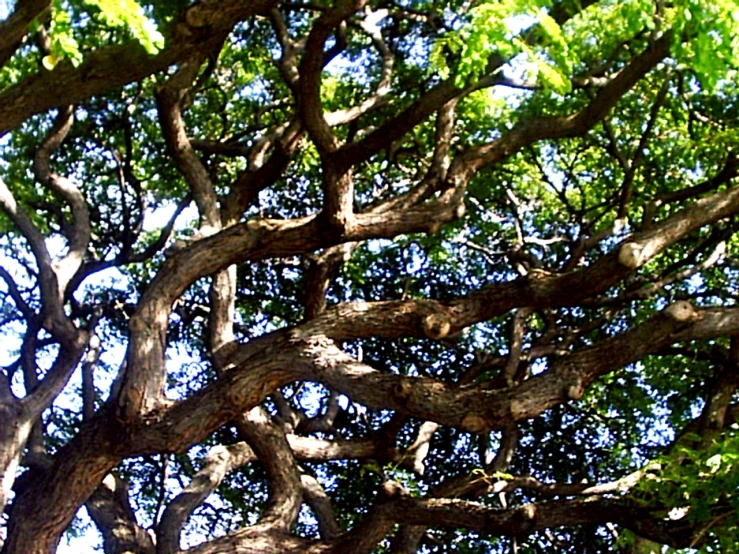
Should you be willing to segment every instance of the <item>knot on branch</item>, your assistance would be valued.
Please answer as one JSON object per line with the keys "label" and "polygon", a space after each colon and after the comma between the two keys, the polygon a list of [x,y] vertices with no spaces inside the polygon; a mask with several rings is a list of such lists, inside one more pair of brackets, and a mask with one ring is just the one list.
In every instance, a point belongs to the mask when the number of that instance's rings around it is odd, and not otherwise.
{"label": "knot on branch", "polygon": [[643,247],[637,243],[629,242],[620,247],[618,258],[618,262],[622,265],[630,269],[635,269],[641,265],[643,261]]}
{"label": "knot on branch", "polygon": [[682,301],[677,301],[669,305],[663,312],[671,319],[678,322],[686,322],[694,319],[697,317],[697,313],[695,309],[689,301],[681,300]]}
{"label": "knot on branch", "polygon": [[577,377],[574,381],[567,386],[566,393],[567,397],[572,400],[579,400],[583,395],[585,391],[585,387],[583,382],[581,378]]}
{"label": "knot on branch", "polygon": [[246,223],[246,227],[249,231],[253,233],[262,232],[269,232],[277,230],[279,226],[278,222],[274,220],[270,220],[265,218],[259,217],[253,217],[248,219]]}
{"label": "knot on branch", "polygon": [[423,330],[427,337],[436,340],[442,339],[448,336],[451,330],[451,319],[449,315],[442,312],[436,312],[426,316],[423,320],[422,324]]}
{"label": "knot on branch", "polygon": [[405,497],[411,497],[410,492],[398,482],[390,480],[387,480],[382,483],[378,500],[385,501]]}
{"label": "knot on branch", "polygon": [[214,2],[205,0],[197,3],[187,10],[185,17],[188,25],[193,28],[200,28],[210,26],[217,11],[214,7]]}
{"label": "knot on branch", "polygon": [[401,378],[393,387],[392,391],[393,395],[396,399],[402,400],[406,400],[410,395],[412,391],[413,386],[409,380]]}
{"label": "knot on branch", "polygon": [[461,427],[466,430],[473,433],[482,433],[490,430],[491,426],[488,421],[479,415],[472,413],[467,413],[461,422]]}

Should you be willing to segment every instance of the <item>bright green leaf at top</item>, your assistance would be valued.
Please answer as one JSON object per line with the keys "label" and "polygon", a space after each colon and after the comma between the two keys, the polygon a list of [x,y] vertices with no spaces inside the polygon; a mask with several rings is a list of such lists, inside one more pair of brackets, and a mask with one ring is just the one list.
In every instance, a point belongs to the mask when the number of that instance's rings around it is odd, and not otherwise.
{"label": "bright green leaf at top", "polygon": [[537,58],[536,61],[537,75],[541,83],[545,89],[550,89],[559,94],[562,95],[569,93],[572,89],[572,84],[568,77],[561,71],[557,68]]}
{"label": "bright green leaf at top", "polygon": [[146,50],[150,54],[156,54],[164,45],[164,37],[158,30],[156,25],[145,13],[142,7],[134,0],[85,0],[86,4],[95,6],[100,9],[100,13],[107,24],[114,27],[123,27],[129,29],[134,37]]}
{"label": "bright green leaf at top", "polygon": [[505,0],[498,2],[483,2],[472,10],[472,22],[460,31],[460,37],[462,42],[461,57],[456,78],[456,85],[461,87],[468,78],[477,78],[483,73],[487,65],[489,56],[496,53],[506,57],[510,57],[518,53],[511,43],[515,35],[513,29],[516,17],[524,17],[539,8],[539,2],[535,0]]}
{"label": "bright green leaf at top", "polygon": [[[470,79],[475,79],[484,73],[488,65],[490,56],[496,54],[509,59],[523,53],[527,55],[529,66],[528,73],[533,77],[538,77],[541,85],[545,88],[564,94],[572,90],[568,75],[577,57],[573,55],[558,23],[544,9],[549,3],[542,0],[503,0],[483,2],[471,10],[471,22],[456,33],[446,35],[437,42],[431,57],[432,63],[445,78],[450,72],[442,54],[444,50],[459,56],[460,60],[456,68],[455,85],[462,87]],[[516,36],[536,21],[540,26],[545,43],[535,51]]]}
{"label": "bright green leaf at top", "polygon": [[570,50],[569,45],[559,24],[543,9],[538,10],[537,17],[540,27],[546,36],[549,42],[549,46],[547,52],[554,61],[560,72],[564,71],[571,72],[573,63],[577,60],[577,56]]}
{"label": "bright green leaf at top", "polygon": [[720,81],[726,78],[730,71],[739,69],[739,2],[735,0],[716,0],[709,2],[698,0],[682,0],[674,3],[672,8],[666,10],[665,18],[674,34],[673,50],[678,62],[694,70],[698,79],[707,90],[713,90]]}
{"label": "bright green leaf at top", "polygon": [[655,22],[654,12],[655,8],[654,0],[603,0],[589,6],[578,13],[564,24],[564,39],[570,47],[582,58],[589,58],[595,56],[607,58],[613,49],[632,38],[645,29],[653,29]]}
{"label": "bright green leaf at top", "polygon": [[[153,21],[147,17],[142,7],[134,0],[85,0],[86,4],[99,8],[100,13],[106,24],[115,27],[127,28],[138,42],[144,47],[149,54],[156,54],[164,45],[164,38]],[[83,55],[78,42],[75,37],[70,15],[61,0],[55,0],[49,29],[50,45],[50,53],[42,59],[42,64],[47,70],[51,70],[63,59],[69,60],[74,66],[78,66],[83,60]]]}
{"label": "bright green leaf at top", "polygon": [[[607,57],[608,53],[645,30],[652,31],[654,38],[666,32],[672,32],[672,55],[681,66],[691,69],[705,89],[712,90],[721,80],[726,79],[732,69],[739,69],[739,0],[677,0],[668,4],[661,13],[656,12],[654,0],[602,0],[587,7],[564,24],[564,37],[569,47],[585,60],[596,56],[602,59]],[[542,20],[541,25],[546,31],[546,25]],[[595,34],[597,41],[590,40]]]}
{"label": "bright green leaf at top", "polygon": [[551,40],[561,47],[566,48],[567,45],[560,27],[556,21],[544,11],[540,10],[538,14],[539,23],[541,24],[542,29]]}
{"label": "bright green leaf at top", "polygon": [[525,68],[529,78],[535,80],[542,88],[553,91],[561,95],[569,93],[572,89],[572,83],[564,71],[560,68],[545,61],[530,47],[520,39],[517,39],[513,42],[518,45],[523,53],[527,55],[527,61]]}
{"label": "bright green leaf at top", "polygon": [[69,14],[61,7],[61,2],[55,1],[49,30],[49,34],[51,43],[50,49],[50,53],[41,60],[46,69],[51,70],[55,67],[57,63],[63,59],[69,59],[74,66],[78,66],[82,61],[83,56],[80,50],[79,45],[74,37]]}

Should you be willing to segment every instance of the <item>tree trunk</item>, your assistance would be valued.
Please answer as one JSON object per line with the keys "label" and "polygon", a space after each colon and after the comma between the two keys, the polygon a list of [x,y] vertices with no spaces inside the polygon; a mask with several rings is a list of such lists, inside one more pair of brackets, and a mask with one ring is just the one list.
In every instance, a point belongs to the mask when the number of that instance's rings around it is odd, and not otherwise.
{"label": "tree trunk", "polygon": [[32,421],[25,415],[21,403],[14,399],[10,398],[0,404],[0,451],[0,514],[5,510],[15,479],[18,466],[27,440],[32,428]]}

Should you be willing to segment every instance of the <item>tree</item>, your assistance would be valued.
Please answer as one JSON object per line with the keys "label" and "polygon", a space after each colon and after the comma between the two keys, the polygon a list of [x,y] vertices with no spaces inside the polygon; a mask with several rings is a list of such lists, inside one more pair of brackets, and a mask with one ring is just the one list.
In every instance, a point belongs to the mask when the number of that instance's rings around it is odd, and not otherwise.
{"label": "tree", "polygon": [[737,2],[715,1],[381,0],[251,1],[18,0],[0,24],[0,200],[3,356],[0,377],[0,537],[3,554],[54,553],[64,532],[80,532],[77,514],[84,506],[109,553],[322,552],[657,552],[662,547],[734,552],[737,530],[739,437],[734,399],[739,380],[737,125]]}

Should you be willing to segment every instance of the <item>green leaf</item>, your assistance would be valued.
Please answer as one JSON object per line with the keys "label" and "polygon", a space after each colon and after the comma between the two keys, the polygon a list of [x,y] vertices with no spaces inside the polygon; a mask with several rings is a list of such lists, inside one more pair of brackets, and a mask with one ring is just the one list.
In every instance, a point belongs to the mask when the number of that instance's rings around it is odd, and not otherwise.
{"label": "green leaf", "polygon": [[60,1],[54,1],[51,23],[49,28],[49,32],[51,41],[51,53],[45,56],[42,60],[42,64],[46,69],[51,70],[63,59],[67,59],[76,67],[82,62],[83,56],[80,50],[78,42],[74,37],[69,14],[63,8]]}
{"label": "green leaf", "polygon": [[109,26],[127,28],[133,36],[145,49],[150,54],[156,54],[164,45],[164,37],[158,30],[155,22],[148,18],[142,7],[134,0],[85,0],[86,4],[94,6],[98,8],[103,19]]}
{"label": "green leaf", "polygon": [[541,78],[541,82],[544,88],[550,89],[559,94],[564,95],[568,93],[572,90],[572,84],[565,74],[555,67],[536,58],[538,73]]}
{"label": "green leaf", "polygon": [[722,461],[722,456],[719,454],[717,454],[706,460],[706,465],[711,471],[711,473],[716,473],[720,468]]}

